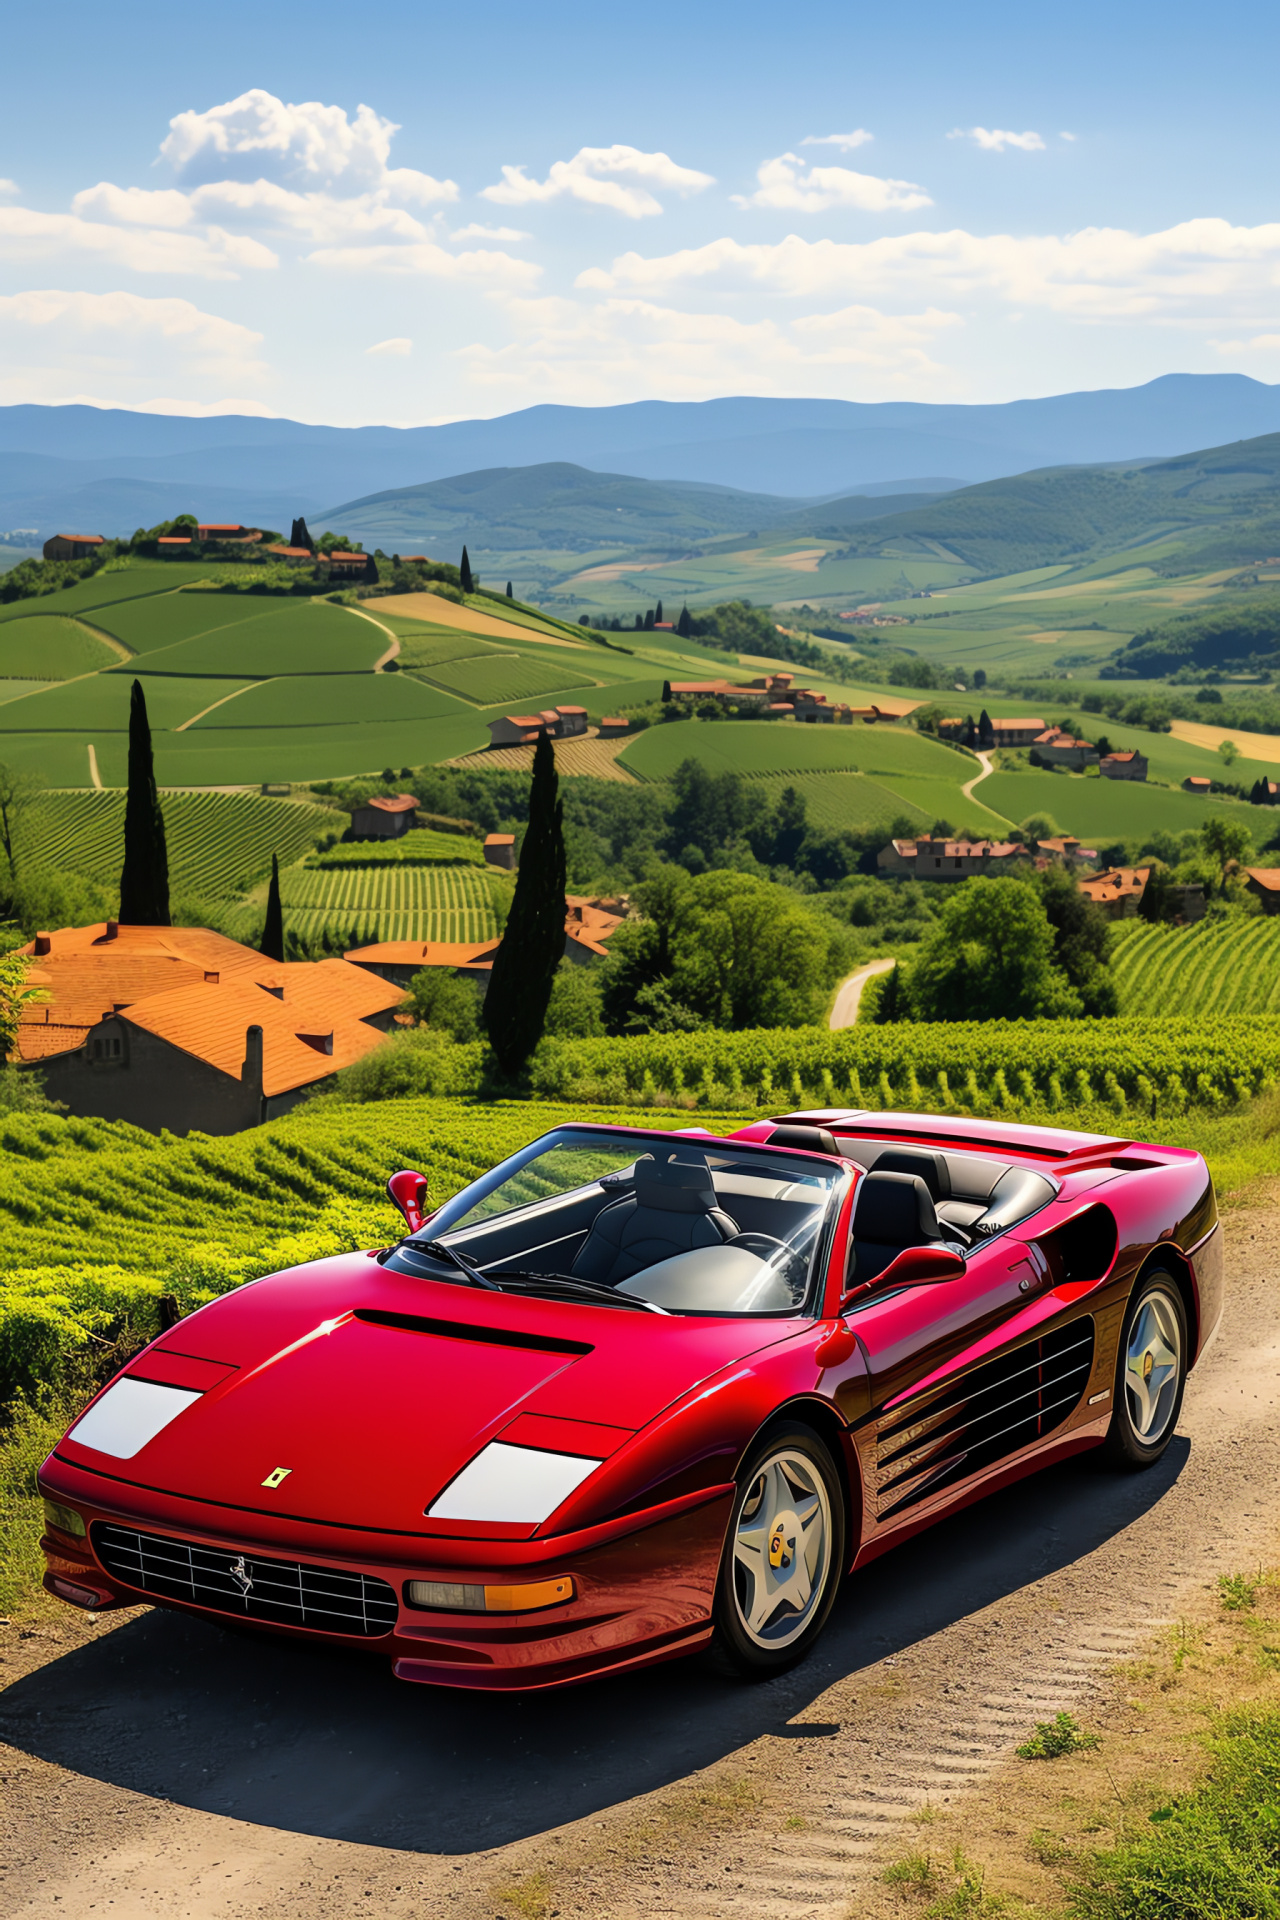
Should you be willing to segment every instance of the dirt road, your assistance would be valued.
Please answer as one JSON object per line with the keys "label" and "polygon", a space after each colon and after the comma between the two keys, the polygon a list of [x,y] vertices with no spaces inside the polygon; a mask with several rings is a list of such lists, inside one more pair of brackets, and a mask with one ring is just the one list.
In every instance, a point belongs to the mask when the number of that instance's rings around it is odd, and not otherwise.
{"label": "dirt road", "polygon": [[896,963],[891,957],[868,963],[841,981],[836,993],[828,1023],[830,1030],[838,1030],[855,1025],[862,993],[870,979],[890,970]]}
{"label": "dirt road", "polygon": [[1,1629],[8,1689],[0,1699],[5,1784],[4,1917],[229,1920],[262,1913],[288,1920],[449,1914],[463,1920],[546,1915],[695,1920],[840,1914],[886,1843],[906,1845],[903,1816],[979,1789],[1036,1719],[1086,1702],[1104,1668],[1182,1610],[1207,1581],[1274,1557],[1280,1456],[1279,1210],[1250,1209],[1228,1217],[1230,1305],[1218,1340],[1193,1377],[1177,1439],[1156,1471],[1124,1479],[1063,1467],[989,1500],[895,1553],[848,1584],[818,1655],[799,1671],[757,1688],[734,1687],[685,1664],[558,1694],[510,1700],[400,1686],[374,1661],[258,1642],[159,1611],[109,1617],[96,1629],[67,1612],[34,1639]]}

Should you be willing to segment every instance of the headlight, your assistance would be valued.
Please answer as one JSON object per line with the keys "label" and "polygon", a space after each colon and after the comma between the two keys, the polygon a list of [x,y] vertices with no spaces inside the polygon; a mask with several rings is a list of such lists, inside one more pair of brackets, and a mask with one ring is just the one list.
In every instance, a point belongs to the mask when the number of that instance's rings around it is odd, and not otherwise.
{"label": "headlight", "polygon": [[407,1582],[406,1597],[410,1605],[421,1608],[454,1611],[506,1612],[529,1611],[566,1604],[575,1597],[576,1589],[572,1575],[519,1585],[490,1585],[420,1581]]}
{"label": "headlight", "polygon": [[131,1458],[176,1417],[201,1397],[200,1393],[127,1377],[116,1381],[72,1428],[68,1437],[93,1450],[119,1458]]}
{"label": "headlight", "polygon": [[427,1510],[428,1517],[464,1521],[536,1524],[546,1519],[602,1462],[597,1458],[585,1458],[492,1442],[463,1469]]}

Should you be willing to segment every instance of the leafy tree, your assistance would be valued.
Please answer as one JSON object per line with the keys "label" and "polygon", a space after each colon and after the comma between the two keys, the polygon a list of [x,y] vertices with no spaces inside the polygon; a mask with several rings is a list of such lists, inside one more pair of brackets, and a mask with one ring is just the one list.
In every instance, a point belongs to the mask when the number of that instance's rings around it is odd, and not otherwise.
{"label": "leafy tree", "polygon": [[602,1015],[601,984],[595,968],[577,963],[566,957],[561,959],[552,984],[545,1029],[547,1033],[560,1038],[594,1038],[605,1032]]}
{"label": "leafy tree", "polygon": [[1037,877],[1042,901],[1054,934],[1055,959],[1073,988],[1078,992],[1085,1015],[1096,1017],[1115,1017],[1119,1011],[1118,995],[1108,965],[1111,946],[1111,929],[1103,910],[1085,897],[1070,870],[1054,862]]}
{"label": "leafy tree", "polygon": [[1245,824],[1220,815],[1209,817],[1201,829],[1201,838],[1206,851],[1216,859],[1221,880],[1225,881],[1227,869],[1232,862],[1244,864],[1252,850],[1252,841],[1249,829]]}
{"label": "leafy tree", "polygon": [[266,916],[260,950],[264,956],[274,961],[283,963],[285,956],[285,939],[279,877],[278,857],[273,852],[271,877],[266,907]]}
{"label": "leafy tree", "polygon": [[1149,922],[1172,922],[1180,916],[1182,908],[1182,895],[1177,877],[1167,864],[1157,858],[1150,862],[1148,881],[1138,908],[1139,917]]}
{"label": "leafy tree", "polygon": [[1239,747],[1233,739],[1227,738],[1219,742],[1217,749],[1218,756],[1224,765],[1230,767],[1239,757]]}
{"label": "leafy tree", "polygon": [[6,1057],[13,1046],[24,1003],[37,996],[37,990],[26,985],[30,958],[13,950],[0,957],[0,1056]]}
{"label": "leafy tree", "polygon": [[464,543],[459,569],[459,578],[461,589],[465,595],[474,592],[473,577],[466,545]]}
{"label": "leafy tree", "polygon": [[885,975],[874,1010],[874,1023],[879,1024],[894,1024],[910,1018],[910,1014],[907,996],[903,983],[903,968],[901,963],[896,963]]}
{"label": "leafy tree", "polygon": [[417,1020],[425,1026],[449,1034],[454,1040],[464,1043],[477,1040],[480,1024],[480,1000],[478,988],[468,979],[439,967],[428,967],[415,974],[409,984],[410,1008]]}
{"label": "leafy tree", "polygon": [[912,1012],[918,1019],[958,1021],[1077,1017],[1083,1012],[1081,999],[1056,961],[1054,932],[1037,886],[1010,878],[975,877],[961,883],[944,903],[938,921],[926,935],[905,984]]}
{"label": "leafy tree", "polygon": [[635,617],[635,630],[639,631],[644,629],[645,624],[644,617],[638,612]]}
{"label": "leafy tree", "polygon": [[127,790],[124,832],[125,856],[121,878],[119,919],[123,924],[171,925],[166,835],[154,772],[153,750],[144,694],[139,680],[133,680],[130,711]]}
{"label": "leafy tree", "polygon": [[679,890],[671,942],[673,963],[670,986],[675,999],[718,1027],[737,1028],[807,1024],[818,1017],[825,992],[835,977],[846,948],[832,919],[806,906],[800,898],[750,874],[720,870],[691,879]]}
{"label": "leafy tree", "polygon": [[1060,836],[1060,829],[1052,817],[1045,813],[1032,813],[1021,822],[1021,835],[1027,845],[1031,845],[1040,840],[1052,839]]}
{"label": "leafy tree", "polygon": [[788,786],[781,793],[778,804],[772,850],[774,861],[783,866],[795,868],[807,831],[807,807],[804,795],[792,786]]}
{"label": "leafy tree", "polygon": [[682,608],[677,627],[679,635],[686,638],[690,637],[692,630],[691,620],[686,603]]}
{"label": "leafy tree", "polygon": [[979,668],[974,671],[972,678],[972,683],[975,689],[983,689],[987,684],[987,675],[984,669]]}
{"label": "leafy tree", "polygon": [[521,851],[517,881],[506,928],[494,962],[484,1009],[484,1024],[500,1071],[509,1078],[515,1078],[541,1038],[558,964],[564,953],[566,862],[563,828],[563,807],[558,796],[558,780],[551,738],[543,731],[535,749],[529,800],[528,826]]}

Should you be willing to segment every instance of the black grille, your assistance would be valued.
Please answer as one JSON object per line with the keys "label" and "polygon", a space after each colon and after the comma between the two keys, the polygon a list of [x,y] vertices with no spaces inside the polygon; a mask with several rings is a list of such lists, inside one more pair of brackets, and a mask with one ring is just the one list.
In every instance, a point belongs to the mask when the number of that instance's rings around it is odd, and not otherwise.
{"label": "black grille", "polygon": [[1006,1353],[885,1418],[877,1438],[877,1508],[881,1519],[891,1517],[1044,1436],[1062,1424],[1080,1402],[1093,1367],[1094,1321],[1083,1318]]}
{"label": "black grille", "polygon": [[399,1608],[393,1587],[381,1579],[333,1567],[299,1564],[140,1532],[109,1523],[95,1522],[90,1530],[93,1546],[104,1569],[122,1582],[157,1597],[180,1600],[244,1618],[364,1637],[384,1636],[395,1624]]}

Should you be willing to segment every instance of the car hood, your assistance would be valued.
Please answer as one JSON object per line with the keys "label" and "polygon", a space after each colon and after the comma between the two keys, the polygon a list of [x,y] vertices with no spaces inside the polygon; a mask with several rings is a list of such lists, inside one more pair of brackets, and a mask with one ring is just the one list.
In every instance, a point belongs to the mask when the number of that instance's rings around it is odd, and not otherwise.
{"label": "car hood", "polygon": [[[796,1331],[795,1320],[688,1319],[522,1298],[386,1272],[372,1257],[357,1255],[324,1261],[253,1283],[198,1310],[131,1362],[125,1374],[200,1393],[129,1459],[108,1455],[67,1436],[57,1450],[62,1459],[126,1482],[189,1499],[328,1524],[411,1533],[459,1530],[425,1521],[425,1509],[480,1448],[526,1413],[614,1429],[616,1446],[707,1377]],[[575,1451],[573,1435],[561,1432],[558,1447]],[[289,1471],[273,1489],[264,1484],[282,1468]]]}

